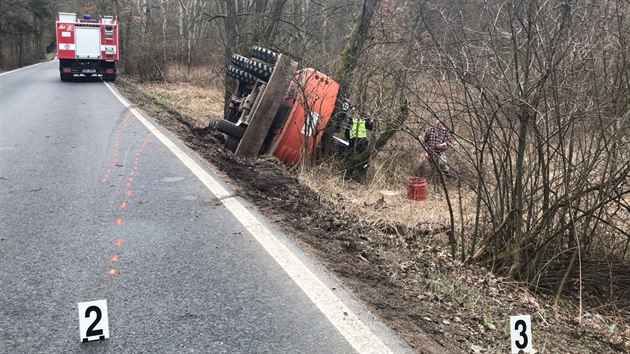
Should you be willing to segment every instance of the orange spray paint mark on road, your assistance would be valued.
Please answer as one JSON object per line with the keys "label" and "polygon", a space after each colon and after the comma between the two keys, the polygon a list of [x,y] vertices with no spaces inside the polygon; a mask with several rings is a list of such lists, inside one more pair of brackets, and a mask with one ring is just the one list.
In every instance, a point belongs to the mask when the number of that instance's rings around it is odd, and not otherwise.
{"label": "orange spray paint mark on road", "polygon": [[111,167],[110,169],[106,169],[104,176],[101,180],[102,184],[103,183],[107,182],[109,174],[111,173]]}
{"label": "orange spray paint mark on road", "polygon": [[[127,178],[126,179],[122,178],[119,182],[124,182],[126,188],[125,195],[130,198],[133,194],[132,187],[135,175],[143,153],[153,134],[148,132],[142,144],[136,153],[134,158],[132,167]],[[123,166],[117,164],[118,160],[120,136],[122,132],[127,126],[127,122],[125,121],[122,128],[118,130],[114,148],[114,152],[112,164],[112,167],[107,169],[105,175],[102,180],[102,182],[106,182],[109,177],[109,175],[116,166]],[[110,268],[106,271],[108,275],[119,275],[119,270],[115,268]],[[121,247],[123,242],[122,238],[116,238],[114,242],[115,247]],[[115,263],[119,261],[119,257],[113,254],[109,259],[110,263]],[[128,204],[126,200],[122,200],[119,205],[120,209],[126,209]],[[121,217],[117,216],[113,222],[117,225],[122,225],[123,221]],[[120,174],[121,178],[124,175]]]}
{"label": "orange spray paint mark on road", "polygon": [[107,169],[102,177],[101,182],[104,183],[109,180],[109,176],[112,170],[112,168],[116,167],[117,163],[118,163],[119,147],[121,140],[123,132],[128,128],[129,124],[129,120],[131,116],[131,112],[127,112],[121,124],[116,131],[116,135],[114,140],[113,149],[113,156],[111,164],[111,168]]}
{"label": "orange spray paint mark on road", "polygon": [[125,186],[127,190],[124,194],[128,197],[132,196],[133,193],[132,188],[136,173],[142,156],[153,134],[149,132],[145,137],[140,147],[136,153],[134,158],[133,165],[126,180]]}

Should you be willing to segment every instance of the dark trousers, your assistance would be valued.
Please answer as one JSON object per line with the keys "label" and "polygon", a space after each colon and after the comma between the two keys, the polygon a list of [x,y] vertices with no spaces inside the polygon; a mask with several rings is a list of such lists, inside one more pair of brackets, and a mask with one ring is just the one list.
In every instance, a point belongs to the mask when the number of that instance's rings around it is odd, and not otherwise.
{"label": "dark trousers", "polygon": [[[368,139],[364,138],[356,138],[352,139],[349,139],[349,157],[354,158],[366,151],[368,147]],[[347,170],[349,177],[361,183],[365,178],[367,171],[368,161],[364,161],[359,163],[355,166],[351,167]]]}
{"label": "dark trousers", "polygon": [[368,144],[368,139],[364,138],[352,138],[354,139],[349,139],[349,144],[350,152],[356,155],[358,155],[362,153],[367,150]]}

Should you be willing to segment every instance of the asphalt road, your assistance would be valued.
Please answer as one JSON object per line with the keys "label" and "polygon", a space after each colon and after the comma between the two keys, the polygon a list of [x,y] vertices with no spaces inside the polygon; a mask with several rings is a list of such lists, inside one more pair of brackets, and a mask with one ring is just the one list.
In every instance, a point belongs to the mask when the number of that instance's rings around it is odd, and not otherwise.
{"label": "asphalt road", "polygon": [[[128,110],[102,81],[60,82],[56,61],[0,75],[0,353],[171,353],[190,352],[213,353],[349,353],[358,350],[347,339],[357,334],[342,333],[317,304],[318,295],[307,294],[230,211],[159,139]],[[394,351],[407,350],[391,333],[360,306],[280,233],[277,237],[329,288],[336,288],[340,299],[371,329],[367,337],[373,336]],[[80,343],[78,303],[102,299],[108,302],[110,339]],[[212,177],[217,179],[188,149],[174,142]],[[274,227],[252,210],[257,219],[272,231]],[[239,200],[246,209],[251,207]]]}

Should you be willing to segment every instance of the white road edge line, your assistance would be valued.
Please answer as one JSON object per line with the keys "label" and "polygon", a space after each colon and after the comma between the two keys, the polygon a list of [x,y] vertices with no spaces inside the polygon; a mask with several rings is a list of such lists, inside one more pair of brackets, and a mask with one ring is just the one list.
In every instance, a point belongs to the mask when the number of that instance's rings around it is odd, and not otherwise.
{"label": "white road edge line", "polygon": [[41,64],[47,63],[48,61],[44,62],[42,62],[30,65],[12,70],[0,73],[0,77],[8,74],[20,71],[26,69],[34,67]]}
{"label": "white road edge line", "polygon": [[225,206],[266,250],[346,339],[358,353],[392,353],[391,349],[377,336],[311,271],[259,221],[235,198],[191,158],[145,118],[133,107],[109,84],[105,83],[108,88],[139,121],[165,145],[204,184]]}

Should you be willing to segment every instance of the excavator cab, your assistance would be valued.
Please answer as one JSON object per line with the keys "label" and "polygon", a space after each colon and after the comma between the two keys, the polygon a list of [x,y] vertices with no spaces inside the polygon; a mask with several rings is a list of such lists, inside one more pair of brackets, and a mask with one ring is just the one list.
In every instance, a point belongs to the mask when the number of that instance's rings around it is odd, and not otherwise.
{"label": "excavator cab", "polygon": [[238,155],[252,157],[258,154],[272,154],[285,163],[290,164],[297,164],[305,157],[310,157],[315,148],[319,144],[325,128],[335,108],[339,86],[333,79],[312,68],[297,69],[297,63],[286,56],[257,46],[251,48],[251,59],[234,53],[231,59],[231,64],[227,69],[227,75],[238,80],[238,86],[231,98],[225,119],[215,120],[210,123],[217,129],[227,135],[226,147]]}

